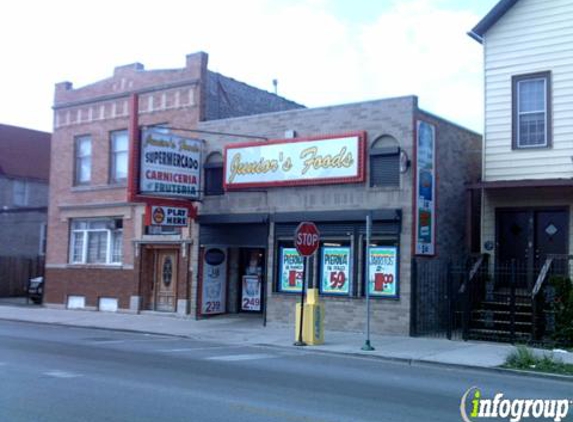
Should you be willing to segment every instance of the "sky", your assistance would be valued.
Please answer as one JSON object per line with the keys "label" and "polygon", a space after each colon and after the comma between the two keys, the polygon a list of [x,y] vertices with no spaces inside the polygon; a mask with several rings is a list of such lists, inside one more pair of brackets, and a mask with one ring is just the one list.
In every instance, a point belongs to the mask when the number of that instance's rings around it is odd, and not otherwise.
{"label": "sky", "polygon": [[91,2],[67,0],[21,0],[3,2],[0,6],[0,95],[0,123],[51,132],[53,119],[52,107],[55,82],[71,81],[75,89],[111,76],[116,66],[139,62],[149,69],[184,68],[186,54],[202,51],[209,53],[209,69],[265,90],[274,91],[272,80],[278,79],[278,94],[310,108],[416,94],[421,108],[481,133],[483,126],[483,71],[482,46],[465,34],[496,4],[497,0],[163,0],[102,0]]}

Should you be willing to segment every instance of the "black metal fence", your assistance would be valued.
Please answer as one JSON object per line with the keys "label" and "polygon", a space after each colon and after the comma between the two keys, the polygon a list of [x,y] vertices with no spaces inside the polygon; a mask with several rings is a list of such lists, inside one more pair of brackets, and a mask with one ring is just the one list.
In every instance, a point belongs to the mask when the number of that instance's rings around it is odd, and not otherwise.
{"label": "black metal fence", "polygon": [[573,288],[571,280],[573,256],[550,256],[538,263],[510,261],[502,263],[489,261],[487,254],[459,260],[414,259],[412,265],[412,298],[411,335],[441,337],[451,339],[471,339],[528,343],[542,345],[573,345]]}
{"label": "black metal fence", "polygon": [[25,296],[29,279],[35,277],[44,275],[44,257],[6,257],[0,256],[0,297],[6,297]]}

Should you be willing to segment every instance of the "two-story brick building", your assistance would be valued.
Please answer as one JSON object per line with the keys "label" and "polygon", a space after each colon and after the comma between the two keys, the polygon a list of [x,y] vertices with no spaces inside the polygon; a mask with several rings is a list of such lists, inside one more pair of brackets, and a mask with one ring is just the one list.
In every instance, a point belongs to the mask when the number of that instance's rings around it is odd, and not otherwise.
{"label": "two-story brick building", "polygon": [[[501,265],[513,261],[520,262],[528,268],[530,273],[537,274],[548,254],[568,255],[573,248],[571,208],[573,196],[573,33],[570,29],[573,16],[573,2],[569,0],[502,0],[468,34],[484,45],[485,106],[485,133],[483,152],[483,182],[477,187],[483,191],[482,225],[482,250],[493,255],[494,262]],[[534,276],[520,279],[521,287],[533,288]]]}
{"label": "two-story brick building", "polygon": [[[189,256],[191,240],[188,225],[163,227],[146,224],[146,218],[152,211],[148,206],[166,205],[177,206],[188,212],[187,217],[193,217],[194,209],[188,197],[163,193],[142,195],[137,182],[127,177],[139,168],[139,152],[140,129],[152,125],[186,129],[174,132],[182,135],[180,148],[191,145],[193,136],[185,131],[196,127],[198,121],[303,107],[298,104],[208,70],[206,53],[187,55],[185,68],[165,70],[147,70],[139,63],[116,68],[112,77],[75,90],[70,82],[56,84],[54,104],[54,129],[51,153],[53,165],[50,174],[51,192],[50,199],[45,301],[49,306],[109,310],[157,310],[187,314],[190,284],[189,273]],[[182,178],[181,174],[149,170],[153,186],[172,189],[173,184],[162,183],[167,175]],[[161,138],[161,132],[173,132],[169,129],[158,129],[149,142],[160,145],[172,142]],[[173,158],[174,154],[157,153],[153,155],[156,165],[165,165],[166,157]],[[191,162],[186,153],[176,154],[178,167]]]}

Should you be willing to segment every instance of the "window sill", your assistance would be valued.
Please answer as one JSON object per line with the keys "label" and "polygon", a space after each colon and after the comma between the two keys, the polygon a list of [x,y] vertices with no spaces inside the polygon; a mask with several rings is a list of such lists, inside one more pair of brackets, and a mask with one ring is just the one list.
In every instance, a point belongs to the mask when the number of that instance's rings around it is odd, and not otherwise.
{"label": "window sill", "polygon": [[398,191],[402,190],[400,186],[369,186],[369,190],[374,191],[378,191],[382,192],[389,191]]}
{"label": "window sill", "polygon": [[72,192],[77,192],[98,191],[112,190],[121,189],[127,189],[127,184],[123,183],[121,184],[98,185],[80,185],[72,186],[71,189]]}
{"label": "window sill", "polygon": [[66,268],[73,269],[95,269],[116,270],[121,270],[126,269],[123,264],[74,264],[70,263],[66,265]]}

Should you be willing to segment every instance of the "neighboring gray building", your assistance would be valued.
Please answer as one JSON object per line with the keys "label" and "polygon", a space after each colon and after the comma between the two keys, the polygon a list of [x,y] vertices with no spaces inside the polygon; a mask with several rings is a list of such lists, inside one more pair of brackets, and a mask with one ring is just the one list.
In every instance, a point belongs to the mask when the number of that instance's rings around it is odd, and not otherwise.
{"label": "neighboring gray building", "polygon": [[[310,267],[310,285],[318,288],[326,307],[326,329],[359,331],[364,328],[365,292],[368,284],[372,298],[372,330],[380,334],[408,334],[410,326],[411,304],[411,258],[427,259],[461,256],[468,253],[467,185],[480,178],[481,136],[420,109],[416,97],[411,96],[345,105],[278,112],[199,123],[199,130],[257,136],[261,139],[206,135],[204,194],[193,229],[192,268],[192,312],[198,316],[246,311],[263,312],[269,322],[290,323],[294,321],[294,304],[300,297],[302,262],[294,253],[293,238],[298,222],[309,221],[316,223],[321,234],[321,245]],[[366,254],[366,215],[372,218],[371,252]],[[247,285],[254,277],[262,281],[259,286]],[[370,282],[366,284],[367,262],[370,269]]]}
{"label": "neighboring gray building", "polygon": [[50,133],[33,130],[7,125],[0,124],[0,257],[35,257],[45,255],[50,153]]}

